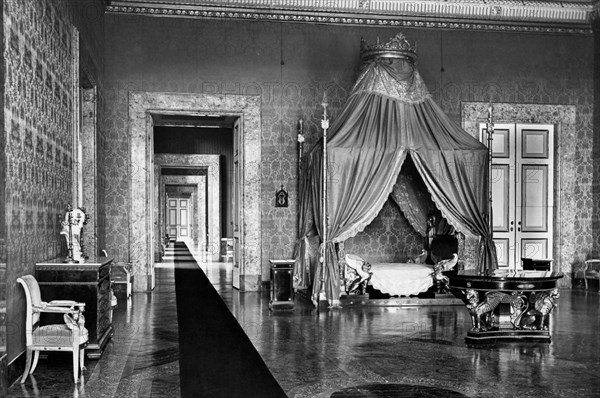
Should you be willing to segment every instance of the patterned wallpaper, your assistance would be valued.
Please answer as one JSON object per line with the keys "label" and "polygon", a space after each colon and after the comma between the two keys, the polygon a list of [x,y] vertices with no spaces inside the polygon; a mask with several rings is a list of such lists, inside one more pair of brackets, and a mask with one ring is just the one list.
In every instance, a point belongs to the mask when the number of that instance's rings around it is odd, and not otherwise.
{"label": "patterned wallpaper", "polygon": [[[5,381],[6,356],[6,289],[6,221],[4,212],[6,191],[5,192],[6,170],[5,151],[4,116],[4,92],[5,82],[3,78],[0,81],[0,125],[3,129],[0,133],[0,394],[7,395],[7,381]],[[4,54],[4,21],[0,27],[0,52]],[[4,76],[5,67],[4,62],[0,62],[0,76]],[[0,2],[0,15],[4,15],[4,2]]]}
{"label": "patterned wallpaper", "polygon": [[[34,263],[64,256],[65,246],[60,234],[59,217],[63,217],[66,204],[71,203],[71,187],[73,116],[74,93],[73,88],[73,24],[80,30],[81,67],[95,84],[99,84],[103,63],[103,17],[101,0],[84,0],[79,2],[48,0],[10,0],[3,2],[3,45],[5,76],[3,95],[3,118],[5,147],[0,166],[6,173],[4,204],[1,209],[6,221],[6,244],[2,255],[6,260],[8,324],[23,325],[24,294],[16,285],[16,277],[34,272]],[[21,353],[24,348],[20,333],[12,333],[7,338],[9,361]],[[100,172],[97,185],[102,189],[104,180],[102,162],[98,165]],[[104,233],[100,227],[99,240],[103,241]],[[104,203],[104,195],[100,191],[99,202]],[[100,146],[105,147],[105,141],[100,137]],[[100,219],[97,224],[103,225],[104,221]]]}
{"label": "patterned wallpaper", "polygon": [[[593,177],[591,182],[593,189],[591,193],[593,198],[600,198],[600,139],[597,138],[600,127],[600,35],[600,16],[597,12],[596,17],[592,19],[592,24],[595,36],[593,53],[595,54],[594,65],[594,100],[593,125],[596,131],[592,146],[593,159],[590,160],[593,166]],[[596,258],[600,258],[600,201],[594,200],[594,208],[592,222],[592,235],[594,251],[591,257]],[[599,3],[596,8],[598,10]]]}
{"label": "patterned wallpaper", "polygon": [[[36,262],[57,257],[61,254],[60,228],[58,217],[64,214],[64,207],[71,199],[72,125],[72,58],[71,27],[66,6],[63,2],[33,1],[9,1],[5,3],[4,16],[6,79],[4,111],[6,139],[6,181],[7,259],[7,305],[9,309],[8,322],[22,323],[20,309],[24,308],[24,295],[17,290],[15,281],[18,276],[32,272]],[[9,359],[19,353],[21,334],[8,334]]]}
{"label": "patterned wallpaper", "polygon": [[[138,170],[128,170],[127,95],[129,90],[167,91],[215,94],[260,94],[262,99],[262,240],[263,276],[267,278],[268,258],[285,258],[292,255],[296,237],[297,190],[296,186],[297,154],[296,136],[298,120],[303,118],[307,150],[315,143],[320,133],[321,101],[326,90],[329,104],[328,112],[333,120],[338,115],[356,78],[358,66],[358,44],[361,36],[388,38],[397,33],[397,29],[285,24],[255,22],[196,20],[107,15],[106,106],[105,124],[108,151],[107,186],[107,245],[116,249],[123,261],[127,261],[127,215],[126,210],[129,196],[128,175]],[[581,255],[591,250],[593,243],[591,224],[592,218],[592,108],[592,38],[492,33],[452,32],[412,29],[404,29],[409,39],[419,43],[419,69],[434,98],[456,123],[460,123],[460,105],[462,101],[480,101],[575,104],[577,108],[577,138],[580,144],[574,158],[563,161],[577,163],[577,206],[566,210],[575,214],[577,246]],[[364,244],[368,253],[384,252],[387,242],[377,240],[373,229],[365,231],[353,244]],[[290,208],[274,207],[274,194],[283,185],[290,195]],[[496,57],[489,58],[489,46],[496,48]],[[402,224],[400,218],[384,228]],[[184,40],[188,36],[199,40]]]}

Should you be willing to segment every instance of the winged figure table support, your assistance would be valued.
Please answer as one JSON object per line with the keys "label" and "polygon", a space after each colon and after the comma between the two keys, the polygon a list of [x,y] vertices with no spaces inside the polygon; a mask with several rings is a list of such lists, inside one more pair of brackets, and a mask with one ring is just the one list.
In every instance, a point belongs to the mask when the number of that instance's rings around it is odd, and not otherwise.
{"label": "winged figure table support", "polygon": [[472,326],[465,339],[469,343],[485,343],[513,340],[543,342],[550,342],[550,321],[549,316],[555,307],[560,296],[558,288],[558,280],[563,277],[563,273],[550,271],[511,271],[497,270],[489,275],[474,271],[444,272],[449,281],[448,285],[452,293],[463,300],[472,320]]}

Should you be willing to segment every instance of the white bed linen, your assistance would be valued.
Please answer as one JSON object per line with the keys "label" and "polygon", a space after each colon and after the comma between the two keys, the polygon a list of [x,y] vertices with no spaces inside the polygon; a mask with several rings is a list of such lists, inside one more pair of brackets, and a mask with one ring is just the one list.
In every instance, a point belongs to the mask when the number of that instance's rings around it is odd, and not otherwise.
{"label": "white bed linen", "polygon": [[425,264],[405,263],[380,263],[371,265],[371,271],[373,274],[371,278],[370,283],[374,288],[388,294],[402,296],[416,295],[429,289],[433,284],[433,266]]}

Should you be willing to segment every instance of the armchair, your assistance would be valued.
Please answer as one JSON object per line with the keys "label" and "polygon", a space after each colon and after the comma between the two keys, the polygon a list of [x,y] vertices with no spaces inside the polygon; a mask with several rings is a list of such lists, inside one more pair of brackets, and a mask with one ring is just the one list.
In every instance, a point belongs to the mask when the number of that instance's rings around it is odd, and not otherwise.
{"label": "armchair", "polygon": [[[25,369],[20,382],[24,383],[28,375],[33,373],[37,365],[40,351],[73,351],[73,378],[76,384],[79,379],[79,372],[84,370],[84,351],[88,341],[88,332],[84,325],[83,311],[86,304],[68,300],[55,300],[48,303],[42,301],[39,286],[36,279],[31,275],[26,275],[17,279],[24,289],[26,300],[26,362]],[[40,326],[40,313],[56,313],[63,314],[64,324],[56,324]]]}
{"label": "armchair", "polygon": [[[588,279],[595,279],[600,281],[600,259],[589,259],[585,261],[585,265],[583,269],[584,277],[585,289],[588,290]],[[599,286],[599,292],[600,290],[600,284]]]}

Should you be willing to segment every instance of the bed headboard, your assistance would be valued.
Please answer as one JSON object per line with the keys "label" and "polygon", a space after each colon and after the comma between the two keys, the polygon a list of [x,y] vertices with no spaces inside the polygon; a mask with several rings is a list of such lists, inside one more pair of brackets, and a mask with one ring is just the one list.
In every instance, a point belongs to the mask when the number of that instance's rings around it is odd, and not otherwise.
{"label": "bed headboard", "polygon": [[459,244],[456,235],[435,235],[431,243],[430,250],[430,257],[433,262],[436,263],[441,260],[447,259],[451,259],[453,257],[453,253],[458,253],[458,248]]}

